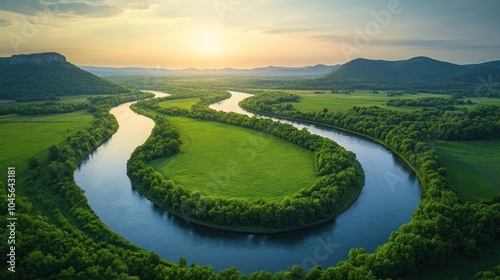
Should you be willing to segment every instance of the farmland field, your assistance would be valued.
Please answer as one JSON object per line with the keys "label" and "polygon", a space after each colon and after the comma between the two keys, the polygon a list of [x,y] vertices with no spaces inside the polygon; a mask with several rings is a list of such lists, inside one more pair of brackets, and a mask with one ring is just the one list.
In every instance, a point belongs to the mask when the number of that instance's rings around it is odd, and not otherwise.
{"label": "farmland field", "polygon": [[487,199],[495,195],[500,195],[500,140],[457,141],[440,141],[436,142],[436,149],[440,157],[441,162],[448,170],[450,180],[460,198],[473,202],[477,202],[482,199]]}

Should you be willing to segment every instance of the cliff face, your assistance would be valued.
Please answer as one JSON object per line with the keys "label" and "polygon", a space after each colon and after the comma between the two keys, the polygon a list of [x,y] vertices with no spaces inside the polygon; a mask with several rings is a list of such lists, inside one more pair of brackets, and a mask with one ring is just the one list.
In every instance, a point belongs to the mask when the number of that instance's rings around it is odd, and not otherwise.
{"label": "cliff face", "polygon": [[49,52],[45,53],[31,54],[13,55],[10,59],[10,65],[14,65],[18,64],[27,63],[40,65],[45,64],[62,63],[66,63],[66,58],[62,55],[58,53],[52,52]]}

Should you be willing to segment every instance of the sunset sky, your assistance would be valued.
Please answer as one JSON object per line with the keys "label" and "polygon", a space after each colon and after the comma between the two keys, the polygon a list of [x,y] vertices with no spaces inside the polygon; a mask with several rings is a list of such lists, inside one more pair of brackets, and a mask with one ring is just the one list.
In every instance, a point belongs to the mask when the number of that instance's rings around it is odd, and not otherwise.
{"label": "sunset sky", "polygon": [[287,66],[303,66],[321,63],[331,65],[345,62],[358,57],[393,60],[404,59],[422,55],[461,64],[481,62],[500,59],[500,0],[469,1],[465,0],[418,1],[406,0],[358,0],[350,1],[328,0],[148,0],[0,0],[0,56],[9,56],[16,53],[29,53],[49,51],[56,51],[66,56],[70,62],[79,65],[108,66],[122,67],[129,66],[175,68],[249,68],[272,65]]}

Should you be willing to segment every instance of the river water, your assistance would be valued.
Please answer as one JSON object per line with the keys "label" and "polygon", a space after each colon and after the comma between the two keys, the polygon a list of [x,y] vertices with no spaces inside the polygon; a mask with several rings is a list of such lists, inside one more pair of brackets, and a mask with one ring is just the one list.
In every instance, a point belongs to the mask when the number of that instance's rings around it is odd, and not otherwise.
{"label": "river water", "polygon": [[[236,233],[217,230],[189,223],[158,208],[132,188],[130,181],[126,174],[126,163],[134,149],[146,141],[155,123],[150,119],[130,111],[131,102],[114,108],[110,111],[118,120],[120,127],[110,140],[100,146],[89,158],[81,164],[75,174],[75,181],[83,189],[91,207],[105,224],[131,242],[147,250],[156,252],[163,258],[175,262],[182,257],[200,265],[211,265],[217,271],[237,266],[240,271],[248,274],[255,271],[266,270],[274,272],[299,264],[308,269],[317,263],[325,267],[334,265],[339,261],[346,259],[350,249],[363,247],[369,252],[373,252],[378,246],[386,242],[391,232],[397,230],[400,225],[409,221],[412,213],[420,201],[421,189],[418,179],[402,160],[381,145],[352,135],[311,125],[293,124],[299,128],[306,128],[311,132],[334,140],[348,150],[355,152],[365,172],[366,182],[359,198],[349,209],[332,222],[312,228],[293,232],[270,235],[259,235]],[[242,93],[233,92],[230,99],[211,105],[212,109],[245,113],[237,104],[249,95]]]}

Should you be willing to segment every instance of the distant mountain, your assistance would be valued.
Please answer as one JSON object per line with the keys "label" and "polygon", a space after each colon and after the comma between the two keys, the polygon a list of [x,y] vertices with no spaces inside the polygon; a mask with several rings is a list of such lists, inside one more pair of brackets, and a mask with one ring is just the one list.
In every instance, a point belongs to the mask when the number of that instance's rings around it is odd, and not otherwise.
{"label": "distant mountain", "polygon": [[500,68],[500,60],[495,60],[497,61],[483,62],[485,63],[475,64],[469,64],[465,66],[474,67],[489,67]]}
{"label": "distant mountain", "polygon": [[247,75],[263,76],[282,77],[306,77],[321,76],[336,69],[340,67],[340,65],[329,66],[320,64],[314,66],[298,67],[279,67],[271,66],[246,70],[241,70]]}
{"label": "distant mountain", "polygon": [[142,76],[146,75],[155,76],[164,76],[170,74],[170,70],[166,69],[158,68],[151,68],[129,67],[122,68],[106,67],[84,66],[79,66],[80,68],[93,74],[99,76],[103,77],[110,76]]}
{"label": "distant mountain", "polygon": [[406,60],[394,61],[359,59],[353,60],[343,65],[337,69],[319,78],[305,83],[326,88],[365,89],[392,89],[415,90],[462,90],[475,88],[482,85],[481,78],[496,81],[500,81],[500,69],[486,66],[476,67],[470,67],[436,60],[426,57],[417,57]]}
{"label": "distant mountain", "polygon": [[108,94],[130,92],[128,88],[122,86],[103,79],[95,75],[85,71],[66,61],[66,59],[63,55],[52,52],[44,53],[16,55],[5,58],[0,58],[0,99],[33,100],[44,100],[55,96],[89,94]]}
{"label": "distant mountain", "polygon": [[92,73],[103,77],[108,76],[143,76],[147,75],[152,76],[165,76],[169,75],[178,76],[225,76],[248,77],[301,78],[319,77],[341,66],[340,65],[330,66],[319,64],[314,66],[300,67],[280,67],[272,66],[250,69],[236,69],[232,68],[216,69],[201,69],[191,68],[178,70],[174,70],[161,68],[140,68],[136,67],[120,68],[103,67],[85,66],[81,66],[81,68]]}

